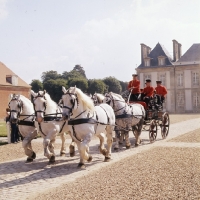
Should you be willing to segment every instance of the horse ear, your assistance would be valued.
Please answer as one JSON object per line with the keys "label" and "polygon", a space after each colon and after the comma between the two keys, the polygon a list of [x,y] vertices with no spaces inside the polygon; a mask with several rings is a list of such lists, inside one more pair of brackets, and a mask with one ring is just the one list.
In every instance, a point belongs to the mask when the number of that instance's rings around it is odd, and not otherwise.
{"label": "horse ear", "polygon": [[13,94],[10,94],[10,101],[13,97]]}
{"label": "horse ear", "polygon": [[17,96],[17,100],[21,99],[20,98],[20,95],[15,95]]}
{"label": "horse ear", "polygon": [[63,86],[62,85],[62,90],[64,94],[67,92],[66,88]]}
{"label": "horse ear", "polygon": [[35,97],[38,95],[32,90],[30,91],[32,96]]}
{"label": "horse ear", "polygon": [[44,90],[43,95],[45,95],[46,91],[47,90]]}

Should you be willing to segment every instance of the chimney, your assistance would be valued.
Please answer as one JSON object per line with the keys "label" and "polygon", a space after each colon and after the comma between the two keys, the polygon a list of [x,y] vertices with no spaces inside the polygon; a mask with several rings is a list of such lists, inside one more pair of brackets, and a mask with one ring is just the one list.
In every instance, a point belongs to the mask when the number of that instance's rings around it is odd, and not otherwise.
{"label": "chimney", "polygon": [[149,53],[150,55],[151,49],[151,48],[146,45],[142,43],[140,44],[141,46],[141,64],[145,65],[144,64],[144,58],[148,57]]}
{"label": "chimney", "polygon": [[175,40],[171,40],[173,41],[173,61],[175,62],[179,60],[182,55],[181,45],[182,47],[182,45]]}

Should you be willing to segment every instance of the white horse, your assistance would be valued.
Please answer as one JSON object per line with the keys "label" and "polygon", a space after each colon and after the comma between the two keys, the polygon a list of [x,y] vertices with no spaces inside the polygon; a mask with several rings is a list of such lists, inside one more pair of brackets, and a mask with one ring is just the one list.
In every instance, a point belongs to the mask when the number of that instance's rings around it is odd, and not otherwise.
{"label": "white horse", "polygon": [[[60,134],[60,135],[62,142],[61,151],[61,155],[65,155],[65,133],[63,132],[68,132],[68,125],[67,121],[60,120],[62,119],[62,109],[50,98],[49,94],[46,93],[46,91],[40,91],[37,93],[31,90],[31,93],[34,98],[33,101],[36,118],[37,123],[36,124],[37,127],[41,134],[44,139],[43,143],[44,149],[44,155],[48,158],[50,163],[54,163],[55,161],[54,143],[55,143],[56,136]],[[69,152],[72,157],[74,154],[74,148],[71,148],[73,152]],[[72,144],[69,146],[73,146]]]}
{"label": "white horse", "polygon": [[[120,131],[125,132],[126,148],[130,148],[131,144],[129,138],[129,131],[132,130],[134,134],[136,139],[135,142],[135,146],[137,146],[141,143],[140,136],[145,116],[145,111],[143,106],[139,104],[136,104],[128,105],[122,97],[121,95],[110,92],[105,95],[104,103],[108,103],[113,109],[115,113],[116,117],[116,131]],[[116,144],[114,148],[115,150],[119,149],[119,138],[116,138]]]}
{"label": "white horse", "polygon": [[[64,86],[62,88],[64,95],[62,96],[63,104],[63,119],[69,119],[68,123],[70,130],[71,135],[77,144],[80,155],[80,161],[77,167],[85,168],[84,162],[86,161],[90,162],[92,160],[92,156],[89,153],[89,142],[91,141],[93,134],[100,138],[100,151],[105,157],[105,161],[110,161],[111,157],[111,149],[113,140],[112,139],[112,133],[115,123],[115,116],[113,110],[110,106],[106,104],[102,104],[98,106],[94,106],[91,98],[86,95],[79,89],[75,87],[70,87],[67,91]],[[104,146],[105,133],[107,137],[107,150]]]}
{"label": "white horse", "polygon": [[105,97],[103,94],[97,93],[95,92],[92,97],[91,97],[95,106],[97,105],[101,105],[99,104],[103,103],[103,101]]}
{"label": "white horse", "polygon": [[26,155],[28,156],[27,161],[28,162],[32,162],[36,157],[36,155],[32,148],[31,142],[37,135],[37,129],[34,124],[35,118],[34,110],[33,105],[29,99],[22,95],[15,95],[15,94],[11,96],[11,99],[9,103],[9,106],[11,110],[10,113],[10,119],[11,123],[17,123],[19,128],[20,133],[23,137],[22,145],[24,149]]}

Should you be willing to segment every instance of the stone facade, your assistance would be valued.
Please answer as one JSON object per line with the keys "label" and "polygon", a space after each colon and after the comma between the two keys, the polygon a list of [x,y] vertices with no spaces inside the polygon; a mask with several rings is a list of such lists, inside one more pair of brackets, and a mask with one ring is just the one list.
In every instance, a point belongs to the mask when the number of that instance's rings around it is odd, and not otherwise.
{"label": "stone facade", "polygon": [[[181,54],[181,44],[174,40],[173,41],[173,59],[169,54],[164,47],[163,47],[158,43],[154,49],[148,53],[146,51],[141,57],[141,64],[136,68],[141,84],[141,88],[143,88],[146,79],[149,78],[152,80],[152,86],[155,87],[156,85],[156,80],[162,80],[162,84],[166,86],[168,92],[166,100],[164,107],[168,112],[175,113],[200,113],[200,50],[200,44],[193,44],[183,56]],[[144,46],[149,51],[149,47],[141,43],[141,50],[142,54],[145,51]]]}

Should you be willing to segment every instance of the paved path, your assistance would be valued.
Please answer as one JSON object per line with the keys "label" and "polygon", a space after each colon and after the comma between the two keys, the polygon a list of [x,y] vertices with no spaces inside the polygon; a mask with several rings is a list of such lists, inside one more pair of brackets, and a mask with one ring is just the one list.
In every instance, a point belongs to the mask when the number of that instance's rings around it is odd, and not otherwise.
{"label": "paved path", "polygon": [[[37,158],[33,163],[25,164],[26,155],[24,158],[0,163],[0,199],[29,199],[37,193],[43,192],[46,190],[74,180],[78,177],[86,175],[92,171],[94,171],[118,161],[123,158],[139,153],[144,152],[148,153],[147,149],[148,150],[156,146],[164,146],[191,147],[195,147],[200,148],[200,143],[186,143],[166,142],[173,138],[193,130],[200,128],[200,118],[190,120],[185,121],[171,125],[169,135],[167,139],[161,140],[160,130],[158,130],[158,137],[156,142],[152,144],[149,144],[148,137],[148,132],[143,131],[141,137],[143,139],[143,143],[140,147],[127,150],[123,147],[119,152],[113,152],[112,157],[112,161],[108,163],[103,162],[104,157],[98,152],[98,140],[94,139],[91,143],[90,153],[91,153],[93,157],[93,161],[87,164],[86,170],[78,170],[77,165],[79,161],[79,157],[77,152],[76,156],[72,158],[67,153],[66,157],[62,157],[56,156],[56,165],[48,165],[47,159],[41,154],[37,154]],[[41,142],[41,146],[42,144],[41,138],[33,141],[36,142]],[[59,150],[57,150],[55,154],[59,155]],[[130,135],[132,139],[132,132]],[[131,141],[133,145],[133,138]],[[66,142],[69,143],[69,140]],[[56,142],[60,142],[59,140]]]}

